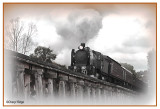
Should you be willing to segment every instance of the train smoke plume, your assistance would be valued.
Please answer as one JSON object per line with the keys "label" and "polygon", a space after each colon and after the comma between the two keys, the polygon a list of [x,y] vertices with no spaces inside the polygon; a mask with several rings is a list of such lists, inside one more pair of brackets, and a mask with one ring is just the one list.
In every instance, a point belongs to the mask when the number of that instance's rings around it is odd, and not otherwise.
{"label": "train smoke plume", "polygon": [[96,11],[92,9],[84,9],[82,10],[77,10],[69,12],[66,19],[61,21],[58,21],[54,20],[54,22],[56,29],[57,33],[62,37],[62,41],[61,44],[63,45],[65,42],[65,47],[70,48],[72,48],[79,45],[82,42],[86,43],[89,40],[96,36],[101,28],[102,28],[102,18],[100,14]]}
{"label": "train smoke plume", "polygon": [[[64,10],[59,13],[57,11],[56,14],[57,16],[52,16],[53,18],[53,22],[55,26],[57,34],[61,36],[60,40],[58,42],[51,46],[56,51],[58,51],[58,55],[56,61],[57,62],[61,64],[69,65],[70,63],[68,59],[70,59],[70,53],[71,49],[76,48],[83,42],[86,43],[97,35],[99,31],[102,27],[102,16],[96,11],[92,9],[84,9],[82,10],[76,10],[70,11],[68,12]],[[57,15],[61,14],[60,16]],[[55,13],[53,14],[55,15]]]}

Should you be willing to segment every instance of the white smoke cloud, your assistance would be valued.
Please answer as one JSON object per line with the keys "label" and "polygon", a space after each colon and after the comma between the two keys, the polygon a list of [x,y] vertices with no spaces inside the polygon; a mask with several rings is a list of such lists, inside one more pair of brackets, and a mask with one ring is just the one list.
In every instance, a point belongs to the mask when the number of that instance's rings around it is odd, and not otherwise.
{"label": "white smoke cloud", "polygon": [[[65,43],[65,48],[66,47],[70,48],[74,48],[74,47],[79,45],[82,42],[86,43],[89,40],[96,36],[101,28],[102,28],[102,18],[100,14],[96,11],[92,9],[85,9],[81,10],[74,10],[70,12],[68,12],[67,16],[66,13],[63,17],[67,18],[64,20],[56,20],[60,18],[58,16],[54,17],[52,17],[53,22],[56,28],[57,34],[59,34],[62,38],[62,39],[61,43]],[[61,46],[60,49],[64,47],[64,46]],[[60,19],[62,16],[61,14]]]}
{"label": "white smoke cloud", "polygon": [[[67,56],[69,51],[70,54],[72,48],[78,47],[82,42],[87,43],[88,41],[96,36],[101,28],[102,28],[102,16],[96,11],[92,9],[83,9],[81,10],[75,10],[68,12],[67,11],[64,15],[60,14],[58,15],[60,16],[55,16],[55,13],[53,13],[52,20],[55,26],[57,34],[61,36],[61,41],[58,42],[51,45],[51,49],[52,48],[56,51],[58,51],[58,55],[56,61],[57,62],[61,64],[65,64],[68,65],[68,58],[65,57]],[[63,20],[58,20],[60,19],[58,18],[62,19],[63,16]],[[59,12],[63,12],[62,10]],[[56,13],[57,15],[57,12]],[[62,60],[64,61],[61,61]]]}
{"label": "white smoke cloud", "polygon": [[55,62],[60,64],[69,66],[71,62],[70,59],[71,61],[71,50],[66,48],[66,49],[61,50],[58,54],[56,58]]}

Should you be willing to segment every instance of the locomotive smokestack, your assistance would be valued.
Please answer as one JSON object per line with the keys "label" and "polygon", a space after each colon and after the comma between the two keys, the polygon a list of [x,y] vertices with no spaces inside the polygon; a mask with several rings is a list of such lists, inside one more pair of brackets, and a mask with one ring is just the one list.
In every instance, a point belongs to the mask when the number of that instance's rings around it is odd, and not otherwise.
{"label": "locomotive smokestack", "polygon": [[81,47],[82,45],[84,49],[85,46],[85,43],[81,43]]}

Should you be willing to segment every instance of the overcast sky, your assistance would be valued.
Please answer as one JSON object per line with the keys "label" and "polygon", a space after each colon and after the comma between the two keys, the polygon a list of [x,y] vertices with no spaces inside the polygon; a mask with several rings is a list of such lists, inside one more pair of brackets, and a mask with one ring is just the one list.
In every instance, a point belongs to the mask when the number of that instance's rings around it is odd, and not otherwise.
{"label": "overcast sky", "polygon": [[34,41],[35,42],[42,46],[50,47],[57,53],[57,57],[56,62],[61,64],[70,65],[70,53],[72,48],[77,49],[81,42],[85,42],[87,46],[94,50],[98,51],[105,55],[107,55],[119,62],[128,63],[134,66],[137,71],[147,69],[147,54],[152,48],[156,49],[156,4],[5,4],[4,9],[4,17],[5,25],[13,18],[19,17],[25,22],[32,22],[36,23],[38,30],[38,35],[35,37],[33,37]]}

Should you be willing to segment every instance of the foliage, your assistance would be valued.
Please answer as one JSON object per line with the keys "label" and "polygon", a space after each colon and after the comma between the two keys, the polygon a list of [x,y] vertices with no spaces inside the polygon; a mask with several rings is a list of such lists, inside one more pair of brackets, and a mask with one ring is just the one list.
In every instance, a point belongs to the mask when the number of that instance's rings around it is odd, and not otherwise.
{"label": "foliage", "polygon": [[152,49],[152,50],[148,52],[148,57],[147,55],[148,63],[148,71],[152,73],[153,72],[155,72],[156,67],[155,63],[156,65],[156,53],[154,49]]}
{"label": "foliage", "polygon": [[153,48],[152,50],[148,52],[147,58],[148,62],[148,82],[147,82],[149,86],[153,88],[155,86],[153,84],[155,83],[153,83],[156,79],[156,52]]}
{"label": "foliage", "polygon": [[127,63],[119,63],[128,70],[131,71],[136,77],[136,72],[133,66]]}
{"label": "foliage", "polygon": [[137,78],[145,82],[149,81],[148,80],[148,71],[146,70],[142,71],[138,71],[137,74]]}
{"label": "foliage", "polygon": [[52,61],[56,59],[56,54],[53,53],[53,49],[52,51],[51,49],[46,47],[38,46],[34,51],[34,53],[29,56],[32,58],[34,58],[39,60],[43,62],[52,63],[54,63]]}

